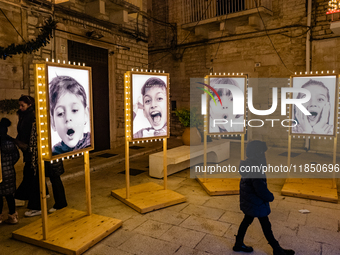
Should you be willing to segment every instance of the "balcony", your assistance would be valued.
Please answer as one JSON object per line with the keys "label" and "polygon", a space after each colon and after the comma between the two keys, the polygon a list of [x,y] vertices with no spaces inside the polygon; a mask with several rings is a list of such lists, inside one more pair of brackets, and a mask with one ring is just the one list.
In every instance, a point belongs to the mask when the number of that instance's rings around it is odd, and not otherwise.
{"label": "balcony", "polygon": [[262,15],[273,15],[272,10],[272,0],[183,0],[183,22],[182,29],[191,30],[189,29],[195,28],[195,34],[205,34],[212,31],[220,30],[224,30],[225,20],[238,18],[238,21],[248,20],[248,25],[261,30],[262,23],[259,19],[258,12]]}

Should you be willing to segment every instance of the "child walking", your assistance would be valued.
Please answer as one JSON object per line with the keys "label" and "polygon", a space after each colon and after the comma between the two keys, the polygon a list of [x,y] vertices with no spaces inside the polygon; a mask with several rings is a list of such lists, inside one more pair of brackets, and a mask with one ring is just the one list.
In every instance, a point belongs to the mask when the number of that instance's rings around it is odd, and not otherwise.
{"label": "child walking", "polygon": [[14,194],[16,190],[16,173],[14,167],[15,163],[19,160],[20,155],[18,150],[14,142],[13,138],[7,135],[8,128],[11,124],[10,120],[6,118],[2,118],[0,122],[0,140],[1,148],[0,152],[1,158],[1,162],[2,182],[0,179],[0,224],[4,219],[4,214],[2,213],[3,207],[3,197],[5,197],[8,205],[9,210],[8,219],[3,222],[11,224],[18,224],[18,214],[15,210],[15,203]]}
{"label": "child walking", "polygon": [[232,250],[239,252],[252,252],[253,248],[244,244],[244,238],[247,230],[256,216],[259,219],[263,232],[268,242],[273,249],[273,255],[293,255],[296,253],[292,250],[283,249],[275,238],[273,234],[268,216],[271,212],[269,202],[273,202],[274,198],[273,194],[268,190],[267,186],[266,175],[260,171],[261,172],[244,171],[248,167],[256,166],[260,168],[266,164],[266,159],[265,154],[267,147],[265,142],[255,140],[248,143],[246,150],[247,159],[240,162],[240,172],[242,176],[240,183],[240,208],[245,215],[243,220],[240,225],[238,231],[235,244]]}

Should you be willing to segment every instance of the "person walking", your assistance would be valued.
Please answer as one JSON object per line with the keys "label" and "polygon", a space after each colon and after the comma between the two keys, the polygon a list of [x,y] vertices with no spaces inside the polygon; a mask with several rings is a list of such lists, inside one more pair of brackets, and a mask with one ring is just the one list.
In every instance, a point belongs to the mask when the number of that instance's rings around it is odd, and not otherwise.
{"label": "person walking", "polygon": [[239,227],[236,237],[236,241],[233,250],[237,252],[252,252],[253,248],[244,244],[244,238],[247,230],[253,221],[255,217],[259,219],[263,232],[268,242],[273,249],[273,255],[293,255],[296,253],[292,250],[283,249],[275,238],[273,234],[268,216],[271,212],[269,202],[273,202],[274,198],[273,194],[268,189],[266,175],[261,171],[263,166],[267,166],[265,154],[267,150],[266,143],[258,140],[255,140],[248,143],[246,151],[247,160],[243,161],[241,159],[239,171],[242,176],[240,183],[240,208],[244,214],[244,218]]}

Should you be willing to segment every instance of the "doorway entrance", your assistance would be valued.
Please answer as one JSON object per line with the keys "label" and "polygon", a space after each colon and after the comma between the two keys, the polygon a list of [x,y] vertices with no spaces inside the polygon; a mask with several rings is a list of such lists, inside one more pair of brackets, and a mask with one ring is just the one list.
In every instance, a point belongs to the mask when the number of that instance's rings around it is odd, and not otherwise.
{"label": "doorway entrance", "polygon": [[94,140],[94,147],[95,151],[110,149],[110,127],[109,118],[110,120],[109,111],[109,90],[108,67],[108,50],[69,40],[68,43],[68,61],[84,64],[92,68],[92,88],[93,106]]}

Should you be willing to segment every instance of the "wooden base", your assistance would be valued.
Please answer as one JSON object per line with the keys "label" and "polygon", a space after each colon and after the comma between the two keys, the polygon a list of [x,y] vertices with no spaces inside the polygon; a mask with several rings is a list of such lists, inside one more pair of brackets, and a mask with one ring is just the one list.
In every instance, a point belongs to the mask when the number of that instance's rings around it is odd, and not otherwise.
{"label": "wooden base", "polygon": [[235,194],[235,195],[239,194],[239,190],[240,178],[205,178],[207,179],[201,178],[197,178],[197,179],[200,184],[208,194],[212,196],[217,195],[231,195]]}
{"label": "wooden base", "polygon": [[338,199],[337,188],[332,188],[332,179],[297,179],[291,178],[287,179],[281,191],[281,194],[284,195],[304,198],[323,201],[337,203]]}
{"label": "wooden base", "polygon": [[130,187],[130,198],[126,200],[126,188],[118,189],[111,192],[112,196],[116,198],[134,209],[140,213],[144,213],[159,209],[180,203],[185,202],[186,198],[182,195],[175,192],[171,190],[164,190],[164,187],[152,182],[148,182],[150,183],[146,183]]}
{"label": "wooden base", "polygon": [[48,238],[43,241],[42,230],[42,220],[40,219],[24,227],[17,230],[12,233],[13,238],[22,241],[65,254],[81,254],[117,229],[122,225],[122,221],[117,219],[107,217],[93,214],[87,216],[85,212],[80,211],[68,208],[63,208],[50,215],[48,218],[48,226],[50,230],[48,233]]}

